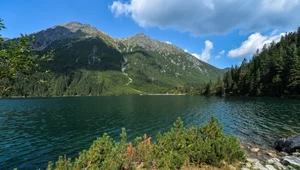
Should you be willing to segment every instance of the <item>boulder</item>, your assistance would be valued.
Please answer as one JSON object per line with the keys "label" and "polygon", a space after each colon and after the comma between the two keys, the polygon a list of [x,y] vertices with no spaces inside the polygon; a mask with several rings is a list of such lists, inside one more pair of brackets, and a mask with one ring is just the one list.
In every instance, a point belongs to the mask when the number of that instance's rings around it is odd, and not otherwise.
{"label": "boulder", "polygon": [[267,159],[267,163],[272,164],[277,164],[275,163],[279,162],[281,161],[277,158],[272,158],[268,160]]}
{"label": "boulder", "polygon": [[271,165],[266,165],[265,167],[269,170],[278,170],[275,168]]}
{"label": "boulder", "polygon": [[269,170],[263,166],[260,162],[255,162],[253,165],[253,169],[262,170]]}
{"label": "boulder", "polygon": [[300,153],[296,152],[291,154],[296,157],[300,157]]}
{"label": "boulder", "polygon": [[295,166],[300,168],[300,158],[291,156],[285,156],[282,162],[283,162],[284,165],[290,165]]}
{"label": "boulder", "polygon": [[295,152],[298,149],[300,149],[300,134],[297,134],[297,135],[290,137],[286,139],[283,139],[285,138],[279,140],[275,142],[275,146],[277,150],[282,151],[289,153]]}
{"label": "boulder", "polygon": [[253,163],[258,162],[259,162],[259,160],[254,158],[247,158],[247,162]]}

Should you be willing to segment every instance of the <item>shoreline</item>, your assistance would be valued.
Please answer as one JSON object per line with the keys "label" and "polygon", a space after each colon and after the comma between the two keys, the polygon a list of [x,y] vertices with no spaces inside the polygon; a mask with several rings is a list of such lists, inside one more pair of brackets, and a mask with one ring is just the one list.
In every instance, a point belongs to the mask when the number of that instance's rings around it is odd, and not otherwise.
{"label": "shoreline", "polygon": [[4,97],[0,97],[0,99],[23,99],[40,98],[59,98],[76,97],[104,97],[121,96],[185,96],[189,95],[185,93],[183,94],[167,94],[164,93],[160,94],[144,94],[128,95],[107,95],[91,96],[84,96],[76,95],[66,96],[68,95],[62,96],[25,96],[27,97],[23,96],[16,96]]}
{"label": "shoreline", "polygon": [[294,162],[293,163],[294,159],[296,159],[300,160],[300,153],[295,153],[289,154],[284,152],[280,152],[274,148],[267,148],[262,146],[254,145],[253,145],[249,143],[244,143],[240,142],[242,150],[244,150],[246,157],[246,161],[241,163],[241,170],[250,170],[254,169],[263,170],[296,170],[300,169],[300,165]]}
{"label": "shoreline", "polygon": [[145,96],[143,95],[148,96],[183,96],[188,95],[186,93],[182,94],[170,94],[166,93],[168,94],[140,94],[140,96]]}

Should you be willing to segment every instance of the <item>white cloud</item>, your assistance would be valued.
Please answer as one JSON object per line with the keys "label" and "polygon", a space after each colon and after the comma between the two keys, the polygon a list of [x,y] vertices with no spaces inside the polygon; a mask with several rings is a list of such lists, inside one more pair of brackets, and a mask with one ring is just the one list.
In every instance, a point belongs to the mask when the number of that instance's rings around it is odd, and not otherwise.
{"label": "white cloud", "polygon": [[165,41],[165,43],[172,45],[173,44],[169,41]]}
{"label": "white cloud", "polygon": [[130,17],[141,27],[158,27],[162,29],[170,28],[185,32],[189,32],[194,35],[201,35],[227,33],[238,28],[244,32],[259,32],[271,29],[289,30],[294,29],[300,25],[299,15],[300,17],[300,0],[190,0],[186,1],[180,0],[150,0],[130,0],[126,2],[119,0],[113,2],[109,9],[118,17],[122,15]]}
{"label": "white cloud", "polygon": [[194,53],[190,54],[199,59],[200,59],[200,54]]}
{"label": "white cloud", "polygon": [[247,40],[242,43],[241,46],[235,49],[233,49],[228,52],[228,56],[233,58],[240,57],[250,57],[255,53],[257,49],[261,50],[265,44],[268,45],[273,41],[275,42],[279,42],[282,35],[283,37],[284,33],[277,34],[274,31],[269,35],[264,36],[259,33],[255,33],[250,35]]}
{"label": "white cloud", "polygon": [[188,53],[188,50],[186,49],[184,49],[184,52]]}
{"label": "white cloud", "polygon": [[225,53],[225,50],[223,50],[219,52],[217,56],[214,57],[217,59],[218,59],[222,57]]}
{"label": "white cloud", "polygon": [[211,41],[207,40],[205,42],[205,47],[206,48],[202,49],[202,53],[201,54],[193,53],[192,55],[201,60],[205,62],[209,62],[208,61],[211,57],[211,52],[213,48],[213,43]]}

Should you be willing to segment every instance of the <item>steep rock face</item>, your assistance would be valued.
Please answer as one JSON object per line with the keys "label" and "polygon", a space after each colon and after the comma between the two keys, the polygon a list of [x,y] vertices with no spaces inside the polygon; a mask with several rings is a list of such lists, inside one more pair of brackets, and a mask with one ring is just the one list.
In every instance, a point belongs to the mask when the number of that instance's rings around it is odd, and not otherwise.
{"label": "steep rock face", "polygon": [[124,61],[122,54],[116,49],[112,46],[113,39],[108,36],[97,29],[87,24],[83,24],[76,22],[72,22],[64,24],[58,25],[48,29],[32,34],[36,40],[34,46],[37,50],[42,52],[40,53],[45,53],[53,51],[54,56],[54,60],[45,66],[55,72],[66,72],[73,71],[77,69],[86,69],[102,71],[107,70],[114,70],[119,71],[121,70],[121,66]]}
{"label": "steep rock face", "polygon": [[97,37],[89,37],[85,38],[77,39],[74,40],[70,39],[58,40],[51,44],[46,47],[43,51],[45,52],[49,52],[53,50],[54,56],[54,60],[45,66],[55,72],[59,73],[64,72],[74,71],[77,69],[82,69],[102,71],[109,70],[121,71],[121,67],[124,60],[123,55],[117,50],[106,43],[101,38]]}
{"label": "steep rock face", "polygon": [[66,27],[59,25],[48,29],[40,31],[40,32],[33,34],[31,34],[35,37],[35,41],[34,46],[37,50],[42,50],[52,43],[58,40],[68,39],[72,39],[82,37],[86,35],[88,35],[78,28],[75,32],[75,30],[71,30]]}
{"label": "steep rock face", "polygon": [[59,25],[54,26],[45,30],[40,31],[31,35],[35,37],[35,43],[34,45],[36,49],[41,50],[42,50],[52,43],[59,40],[70,39],[68,40],[84,38],[99,37],[109,37],[109,36],[100,31],[96,28],[91,26],[88,24],[83,24],[76,22],[69,22],[71,23],[67,23]]}

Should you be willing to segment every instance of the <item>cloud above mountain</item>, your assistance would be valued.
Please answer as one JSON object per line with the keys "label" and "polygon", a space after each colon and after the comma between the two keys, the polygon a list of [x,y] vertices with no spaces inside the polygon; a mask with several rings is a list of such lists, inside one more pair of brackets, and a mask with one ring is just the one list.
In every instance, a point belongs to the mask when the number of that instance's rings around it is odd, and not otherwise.
{"label": "cloud above mountain", "polygon": [[211,57],[211,53],[213,49],[213,43],[211,41],[207,40],[205,42],[205,47],[206,48],[202,49],[202,53],[201,54],[193,53],[192,55],[197,58],[205,62],[209,62],[208,61]]}
{"label": "cloud above mountain", "polygon": [[300,16],[300,0],[191,0],[187,1],[179,0],[131,0],[127,2],[121,1],[115,1],[111,4],[110,9],[116,17],[125,16],[132,18],[138,25],[145,28],[152,27],[158,27],[162,29],[167,29],[169,28],[184,32],[188,32],[195,35],[225,34],[236,29],[247,32],[259,32],[270,29],[279,29],[288,30],[296,27],[300,25],[300,21],[297,16]]}

